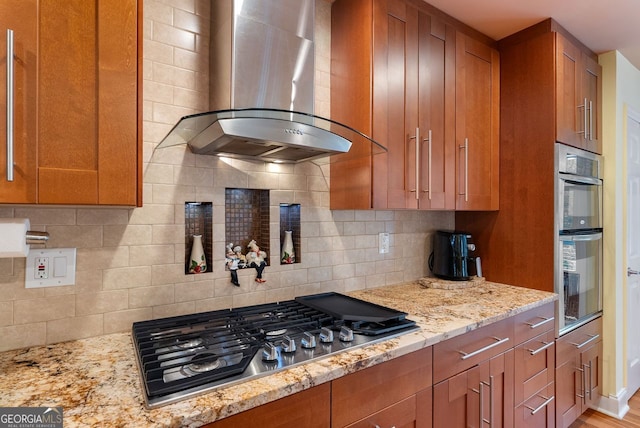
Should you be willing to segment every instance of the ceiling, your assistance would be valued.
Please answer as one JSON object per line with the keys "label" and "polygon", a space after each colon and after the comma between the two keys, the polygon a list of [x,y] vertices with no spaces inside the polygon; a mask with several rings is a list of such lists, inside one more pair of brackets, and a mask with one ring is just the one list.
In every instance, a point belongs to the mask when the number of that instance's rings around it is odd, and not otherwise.
{"label": "ceiling", "polygon": [[640,0],[481,0],[426,0],[430,4],[496,40],[503,38],[549,17],[553,18],[563,27],[597,54],[617,50],[637,68],[640,69]]}

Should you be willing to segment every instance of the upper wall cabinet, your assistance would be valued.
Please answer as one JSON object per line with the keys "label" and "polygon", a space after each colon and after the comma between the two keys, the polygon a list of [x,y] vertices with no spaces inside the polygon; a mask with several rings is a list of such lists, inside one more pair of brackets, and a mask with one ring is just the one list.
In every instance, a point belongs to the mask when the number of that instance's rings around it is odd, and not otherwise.
{"label": "upper wall cabinet", "polygon": [[456,210],[497,210],[499,206],[499,175],[500,153],[499,143],[500,89],[499,54],[496,50],[459,32],[456,38],[456,141],[458,150],[456,152]]}
{"label": "upper wall cabinet", "polygon": [[[13,90],[12,102],[2,103],[1,114],[8,119],[0,121],[0,132],[4,139],[8,122],[13,128],[13,138],[7,138],[0,151],[0,203],[96,205],[116,205],[133,206],[141,204],[141,165],[139,60],[141,4],[134,0],[113,2],[76,0],[7,0],[0,3],[1,47],[9,46],[14,52],[3,51],[3,67],[0,78],[4,82],[9,74],[10,86],[1,85],[0,95],[4,100]],[[13,43],[3,43],[13,36]]]}
{"label": "upper wall cabinet", "polygon": [[601,101],[602,69],[591,53],[573,43],[561,34],[556,32],[556,77],[557,141],[597,153],[602,153],[601,140],[601,116],[600,109]]}
{"label": "upper wall cabinet", "polygon": [[[408,0],[336,0],[332,7],[332,58],[331,95],[332,119],[345,123],[367,134],[388,149],[386,153],[368,153],[366,147],[353,147],[349,153],[331,157],[331,209],[338,209],[493,209],[497,209],[497,185],[492,189],[493,178],[498,179],[498,123],[499,65],[497,52],[486,44],[487,39],[465,27],[465,32],[477,35],[483,42],[456,30],[465,26],[425,3]],[[472,140],[471,147],[459,157],[458,138]],[[488,58],[489,68],[483,67],[473,58],[480,54],[483,61]],[[456,202],[458,190],[463,193],[462,203]],[[467,94],[468,99],[456,96],[457,90]],[[459,39],[462,54],[455,49]],[[486,156],[495,156],[487,166]],[[488,189],[479,189],[488,183]]]}
{"label": "upper wall cabinet", "polygon": [[[553,105],[538,106],[542,109],[553,108],[555,112],[555,141],[598,153],[602,152],[601,126],[602,82],[602,69],[595,54],[554,21],[548,19],[500,41],[500,50],[510,54],[510,63],[516,64],[514,52],[521,50],[539,63],[550,65],[542,71],[546,75],[536,77],[536,80],[555,81],[551,86],[540,86],[538,90],[544,98],[553,100]],[[533,116],[542,116],[540,111],[528,112]],[[523,69],[520,74],[527,74]],[[545,122],[547,127],[551,122]],[[525,59],[519,62],[526,63]]]}

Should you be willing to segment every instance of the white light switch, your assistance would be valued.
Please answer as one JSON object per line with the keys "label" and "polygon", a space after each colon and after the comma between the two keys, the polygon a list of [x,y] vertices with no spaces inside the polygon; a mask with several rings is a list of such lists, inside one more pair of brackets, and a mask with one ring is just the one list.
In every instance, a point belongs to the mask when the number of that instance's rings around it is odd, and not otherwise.
{"label": "white light switch", "polygon": [[390,242],[389,233],[383,232],[379,234],[379,252],[380,254],[384,254],[389,253],[390,247]]}
{"label": "white light switch", "polygon": [[25,287],[30,288],[48,287],[68,285],[75,285],[76,248],[58,248],[54,249],[30,249],[26,262]]}

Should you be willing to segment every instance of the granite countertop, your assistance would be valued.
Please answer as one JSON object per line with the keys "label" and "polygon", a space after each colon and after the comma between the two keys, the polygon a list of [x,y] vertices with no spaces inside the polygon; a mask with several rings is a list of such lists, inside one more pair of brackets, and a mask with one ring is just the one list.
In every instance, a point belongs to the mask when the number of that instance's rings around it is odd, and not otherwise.
{"label": "granite countertop", "polygon": [[406,312],[422,328],[418,331],[272,374],[268,376],[212,391],[200,396],[151,410],[145,409],[143,393],[130,333],[121,333],[45,346],[28,348],[0,353],[0,406],[18,407],[63,406],[64,427],[118,426],[196,427],[332,380],[347,374],[400,356],[555,300],[557,296],[552,293],[486,282],[467,289],[451,290],[424,288],[416,282],[353,292],[351,296]]}

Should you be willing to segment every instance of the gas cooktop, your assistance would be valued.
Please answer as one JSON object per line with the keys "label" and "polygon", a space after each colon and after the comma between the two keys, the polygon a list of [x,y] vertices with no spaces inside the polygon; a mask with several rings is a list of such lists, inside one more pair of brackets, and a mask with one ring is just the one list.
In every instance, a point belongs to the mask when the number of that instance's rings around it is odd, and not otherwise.
{"label": "gas cooktop", "polygon": [[146,407],[152,408],[187,398],[331,355],[391,338],[417,329],[415,322],[407,319],[405,313],[336,293],[324,293],[300,297],[289,301],[152,320],[134,323],[132,329],[135,350],[144,388]]}

